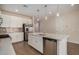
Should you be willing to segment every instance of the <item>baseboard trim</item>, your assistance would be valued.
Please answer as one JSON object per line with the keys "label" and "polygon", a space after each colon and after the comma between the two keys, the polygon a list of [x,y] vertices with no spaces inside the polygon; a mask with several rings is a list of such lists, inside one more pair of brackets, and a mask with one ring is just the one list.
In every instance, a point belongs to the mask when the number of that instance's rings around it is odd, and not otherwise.
{"label": "baseboard trim", "polygon": [[12,42],[12,44],[16,44],[24,41],[19,41],[17,42]]}
{"label": "baseboard trim", "polygon": [[36,49],[30,45],[28,43],[29,46],[38,52],[42,55],[44,55],[44,54],[40,52]]}

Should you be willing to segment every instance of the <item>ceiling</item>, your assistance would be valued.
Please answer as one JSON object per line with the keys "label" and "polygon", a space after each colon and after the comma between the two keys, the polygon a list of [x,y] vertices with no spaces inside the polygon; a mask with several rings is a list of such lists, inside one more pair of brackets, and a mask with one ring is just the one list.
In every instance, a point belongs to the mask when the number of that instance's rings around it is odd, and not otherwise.
{"label": "ceiling", "polygon": [[[46,16],[50,17],[51,16],[55,16],[58,11],[61,15],[62,14],[76,11],[77,10],[79,10],[79,5],[74,5],[73,7],[69,4],[46,4],[48,5],[40,4],[2,4],[1,6],[0,4],[1,9],[6,11],[15,12],[20,14],[27,15],[32,17],[33,16],[37,16],[35,17],[40,16],[38,17],[42,18]],[[38,11],[36,10],[39,9]]]}

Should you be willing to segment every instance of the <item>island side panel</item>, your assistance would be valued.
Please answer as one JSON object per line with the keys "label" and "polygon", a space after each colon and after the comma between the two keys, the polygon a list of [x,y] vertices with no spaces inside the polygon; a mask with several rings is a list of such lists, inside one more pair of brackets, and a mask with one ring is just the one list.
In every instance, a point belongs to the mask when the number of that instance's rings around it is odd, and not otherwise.
{"label": "island side panel", "polygon": [[60,40],[57,40],[57,55],[67,55],[67,38],[64,38]]}
{"label": "island side panel", "polygon": [[40,52],[43,53],[43,38],[41,36],[37,35],[30,35],[32,34],[29,35],[28,44]]}

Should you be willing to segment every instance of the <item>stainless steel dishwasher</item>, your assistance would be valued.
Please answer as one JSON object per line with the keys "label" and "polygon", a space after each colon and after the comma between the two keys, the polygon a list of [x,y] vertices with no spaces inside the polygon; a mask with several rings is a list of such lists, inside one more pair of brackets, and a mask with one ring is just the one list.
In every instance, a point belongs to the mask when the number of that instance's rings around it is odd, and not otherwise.
{"label": "stainless steel dishwasher", "polygon": [[49,38],[45,38],[44,36],[43,40],[44,38],[44,55],[57,55],[57,41],[56,40],[52,40]]}

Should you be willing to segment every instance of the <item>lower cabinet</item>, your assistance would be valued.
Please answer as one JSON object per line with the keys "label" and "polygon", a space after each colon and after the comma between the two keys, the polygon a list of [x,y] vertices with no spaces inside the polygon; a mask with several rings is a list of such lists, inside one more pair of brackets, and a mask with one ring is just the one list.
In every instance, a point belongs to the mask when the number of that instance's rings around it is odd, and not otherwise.
{"label": "lower cabinet", "polygon": [[8,33],[9,35],[12,39],[12,43],[23,41],[23,32],[11,32],[13,33]]}
{"label": "lower cabinet", "polygon": [[43,53],[43,38],[38,35],[29,35],[28,38],[28,44],[40,52]]}

